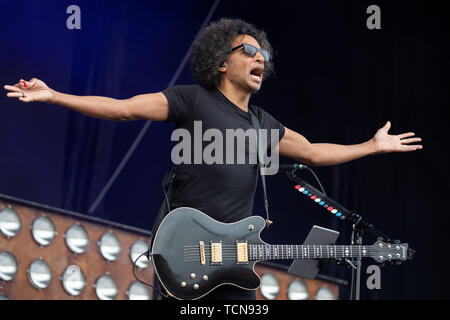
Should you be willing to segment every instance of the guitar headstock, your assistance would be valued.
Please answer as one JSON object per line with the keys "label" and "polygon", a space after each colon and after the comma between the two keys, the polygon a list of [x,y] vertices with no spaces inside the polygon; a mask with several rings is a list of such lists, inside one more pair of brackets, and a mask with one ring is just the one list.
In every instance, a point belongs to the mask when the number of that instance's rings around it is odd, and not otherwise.
{"label": "guitar headstock", "polygon": [[415,251],[411,249],[409,249],[409,245],[406,243],[401,243],[398,241],[394,241],[394,243],[389,243],[381,240],[377,240],[371,247],[371,256],[379,263],[391,262],[399,264],[403,261],[410,260],[414,257]]}

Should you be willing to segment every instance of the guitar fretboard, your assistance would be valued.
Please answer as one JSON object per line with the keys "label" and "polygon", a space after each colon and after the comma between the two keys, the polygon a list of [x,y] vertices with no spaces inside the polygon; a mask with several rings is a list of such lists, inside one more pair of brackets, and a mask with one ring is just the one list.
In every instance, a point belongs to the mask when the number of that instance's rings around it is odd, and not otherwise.
{"label": "guitar fretboard", "polygon": [[338,259],[342,258],[363,257],[372,257],[371,251],[372,251],[370,246],[358,245],[261,245],[249,245],[248,248],[249,260],[265,260],[288,259],[325,259],[334,258]]}

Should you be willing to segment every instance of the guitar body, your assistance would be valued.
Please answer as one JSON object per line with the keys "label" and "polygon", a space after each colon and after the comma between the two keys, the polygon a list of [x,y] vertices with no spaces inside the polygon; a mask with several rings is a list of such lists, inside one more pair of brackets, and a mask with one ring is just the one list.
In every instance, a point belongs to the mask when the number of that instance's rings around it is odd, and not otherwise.
{"label": "guitar body", "polygon": [[[258,216],[253,216],[234,223],[222,223],[215,220],[198,210],[186,207],[182,207],[171,211],[162,221],[154,237],[152,248],[152,259],[155,271],[163,286],[170,295],[178,299],[199,299],[217,287],[223,284],[231,284],[246,289],[252,290],[258,288],[261,280],[254,270],[254,265],[256,261],[238,262],[236,256],[236,242],[254,244],[265,244],[260,238],[260,233],[265,227],[265,220]],[[220,255],[215,256],[213,251],[216,247],[221,249]],[[205,244],[203,252],[201,243]]]}

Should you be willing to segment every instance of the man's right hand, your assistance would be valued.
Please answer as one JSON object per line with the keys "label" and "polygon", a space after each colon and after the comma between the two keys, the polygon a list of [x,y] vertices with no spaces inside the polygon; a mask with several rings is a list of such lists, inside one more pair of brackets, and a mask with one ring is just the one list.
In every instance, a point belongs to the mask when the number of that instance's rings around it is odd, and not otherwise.
{"label": "man's right hand", "polygon": [[4,89],[9,91],[7,94],[8,97],[18,98],[21,102],[38,102],[36,101],[45,102],[50,102],[54,97],[51,89],[42,81],[33,77],[32,79],[27,82],[22,79],[16,84],[12,86],[10,85],[5,85]]}

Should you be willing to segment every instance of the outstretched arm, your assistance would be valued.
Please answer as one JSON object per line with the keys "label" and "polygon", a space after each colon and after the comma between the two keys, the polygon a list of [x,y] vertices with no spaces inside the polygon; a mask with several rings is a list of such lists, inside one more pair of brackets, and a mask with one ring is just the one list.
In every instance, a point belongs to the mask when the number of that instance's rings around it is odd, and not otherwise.
{"label": "outstretched arm", "polygon": [[144,119],[158,121],[163,121],[167,120],[168,114],[168,102],[165,96],[161,92],[138,95],[128,99],[117,99],[99,96],[80,96],[61,93],[52,89],[39,79],[34,78],[29,81],[20,80],[16,85],[5,85],[4,89],[8,91],[7,97],[17,98],[21,101],[26,103],[31,102],[45,102],[66,107],[70,109],[92,117],[109,120],[118,121],[126,121]]}
{"label": "outstretched arm", "polygon": [[344,145],[324,143],[311,143],[304,137],[298,133],[287,128],[285,134],[279,144],[279,153],[284,156],[289,157],[309,165],[316,166],[334,165],[343,163],[370,155],[393,152],[407,152],[422,149],[422,145],[410,143],[420,142],[421,138],[415,136],[414,132],[410,132],[397,135],[393,135],[387,134],[392,124],[388,121],[385,126],[378,130],[372,139],[361,144],[349,145]]}

